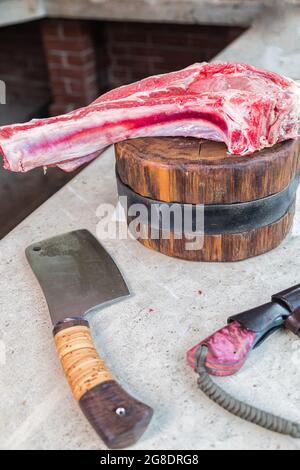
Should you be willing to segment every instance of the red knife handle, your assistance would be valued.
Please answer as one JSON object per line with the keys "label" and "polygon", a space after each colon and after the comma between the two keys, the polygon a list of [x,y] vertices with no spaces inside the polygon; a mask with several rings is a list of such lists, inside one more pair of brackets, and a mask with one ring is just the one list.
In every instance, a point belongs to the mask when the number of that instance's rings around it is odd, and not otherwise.
{"label": "red knife handle", "polygon": [[207,345],[207,353],[205,363],[205,367],[211,375],[220,376],[229,376],[234,374],[240,370],[247,358],[255,343],[256,337],[256,333],[243,327],[239,322],[232,322],[198,344],[188,351],[187,356],[188,363],[191,367],[196,368],[197,362],[197,354],[201,345]]}
{"label": "red knife handle", "polygon": [[151,419],[154,410],[137,400],[124,391],[114,379],[95,349],[88,322],[82,319],[72,319],[58,324],[53,331],[56,347],[61,364],[75,399],[79,402],[80,407],[91,424],[109,448],[121,448],[129,446],[136,442],[146,429]]}

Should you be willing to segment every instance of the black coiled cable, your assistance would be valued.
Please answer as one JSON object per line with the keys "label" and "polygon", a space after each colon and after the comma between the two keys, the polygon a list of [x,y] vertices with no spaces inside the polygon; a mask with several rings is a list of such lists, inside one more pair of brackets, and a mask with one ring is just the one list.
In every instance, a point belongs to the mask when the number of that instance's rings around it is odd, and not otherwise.
{"label": "black coiled cable", "polygon": [[203,344],[197,353],[197,364],[196,371],[199,375],[198,380],[198,385],[202,392],[206,395],[213,401],[231,413],[245,420],[272,431],[283,434],[292,436],[294,438],[300,438],[300,424],[287,420],[247,404],[233,397],[216,384],[212,379],[205,366],[205,362],[207,351],[207,347]]}

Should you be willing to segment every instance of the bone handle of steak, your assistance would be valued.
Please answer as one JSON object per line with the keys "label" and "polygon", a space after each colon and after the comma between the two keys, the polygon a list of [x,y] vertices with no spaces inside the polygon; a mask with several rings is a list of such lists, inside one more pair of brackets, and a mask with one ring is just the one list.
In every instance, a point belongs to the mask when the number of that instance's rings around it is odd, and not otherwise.
{"label": "bone handle of steak", "polygon": [[104,362],[98,354],[94,346],[88,322],[79,318],[78,320],[69,320],[59,324],[54,329],[54,339],[61,364],[75,399],[79,402],[80,407],[92,426],[109,448],[121,448],[129,446],[136,442],[145,430],[150,422],[153,412],[151,408],[133,398],[120,387],[106,367]]}

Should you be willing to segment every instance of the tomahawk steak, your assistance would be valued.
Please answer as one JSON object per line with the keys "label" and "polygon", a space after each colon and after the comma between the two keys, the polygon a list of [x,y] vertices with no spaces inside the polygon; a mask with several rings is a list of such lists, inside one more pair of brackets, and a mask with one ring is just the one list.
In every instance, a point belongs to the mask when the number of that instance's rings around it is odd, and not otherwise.
{"label": "tomahawk steak", "polygon": [[0,152],[4,159],[5,168],[14,171],[26,171],[39,166],[57,165],[67,171],[71,171],[82,164],[95,158],[110,144],[129,138],[152,136],[191,136],[225,142],[230,153],[244,155],[273,145],[277,142],[298,136],[300,124],[300,88],[293,80],[248,65],[236,63],[197,63],[180,71],[149,77],[133,84],[115,89],[103,95],[88,106],[60,116],[43,119],[33,120],[28,123],[5,126],[0,129]]}

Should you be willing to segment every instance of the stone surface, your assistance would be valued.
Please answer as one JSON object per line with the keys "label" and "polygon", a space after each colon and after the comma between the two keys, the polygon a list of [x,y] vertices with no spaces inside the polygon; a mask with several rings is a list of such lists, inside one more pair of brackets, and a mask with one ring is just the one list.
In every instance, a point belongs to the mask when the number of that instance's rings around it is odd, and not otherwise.
{"label": "stone surface", "polygon": [[271,4],[271,8],[282,3],[288,4],[299,4],[300,0],[169,0],[114,0],[0,0],[0,26],[32,20],[45,17],[102,20],[125,20],[134,21],[203,24],[250,26],[258,15],[262,14],[264,6]]}
{"label": "stone surface", "polygon": [[[228,414],[212,403],[197,390],[195,373],[186,365],[185,352],[198,341],[222,326],[229,315],[268,301],[272,293],[299,282],[299,262],[300,216],[298,203],[298,212],[292,233],[279,248],[265,255],[242,262],[225,264],[193,263],[172,259],[146,249],[134,240],[102,240],[103,244],[114,257],[124,273],[134,295],[130,298],[94,313],[90,319],[96,346],[117,378],[126,389],[156,409],[153,421],[145,435],[135,447],[140,449],[265,448],[298,448],[298,441],[262,430]],[[24,256],[25,247],[37,240],[84,226],[95,233],[99,219],[96,214],[99,203],[116,203],[112,148],[80,174],[36,211],[0,242],[2,256],[0,271],[1,304],[0,333],[1,356],[0,377],[2,399],[0,406],[0,444],[2,448],[67,449],[100,449],[105,447],[86,421],[72,397],[59,365],[53,342],[49,315],[41,292]],[[300,353],[300,341],[290,333],[283,331],[274,336],[253,353],[247,365],[236,377],[221,379],[223,385],[237,396],[266,409],[300,421],[299,367]]]}
{"label": "stone surface", "polygon": [[62,2],[59,0],[45,0],[45,6],[48,15],[54,17],[98,19],[109,20],[124,20],[154,22],[213,24],[230,25],[250,25],[256,17],[261,11],[263,2],[259,0],[150,0],[131,0],[127,1],[121,0],[65,0]]}
{"label": "stone surface", "polygon": [[42,18],[45,16],[45,9],[44,0],[0,0],[0,26],[5,26],[13,24],[20,23],[26,21],[30,21]]}
{"label": "stone surface", "polygon": [[[134,295],[129,299],[93,313],[91,321],[96,346],[119,381],[130,392],[153,407],[156,411],[151,426],[135,448],[144,449],[299,449],[299,441],[266,431],[232,416],[211,402],[197,390],[195,374],[186,365],[185,355],[187,350],[197,342],[224,325],[227,316],[268,301],[272,293],[299,282],[300,198],[298,193],[298,208],[293,229],[288,238],[276,249],[262,256],[238,263],[193,263],[169,258],[145,248],[134,240],[102,240],[103,244],[114,257],[124,273]],[[63,376],[54,348],[48,311],[40,289],[25,259],[24,248],[31,243],[61,232],[84,227],[95,233],[99,219],[97,209],[101,203],[116,203],[116,193],[112,149],[106,153],[82,172],[0,242],[1,253],[0,280],[1,295],[0,340],[0,378],[2,399],[0,406],[0,447],[16,449],[104,449],[102,443],[86,421],[73,399]],[[286,331],[280,331],[252,354],[249,361],[238,375],[218,380],[225,388],[239,398],[300,422],[300,394],[299,382],[300,340]],[[248,44],[241,37],[241,51],[235,42],[235,56],[247,58]],[[257,62],[264,53],[265,41],[255,43],[257,56],[252,55],[252,60]],[[283,40],[287,47],[282,53],[282,57],[289,54],[291,49],[288,40]],[[288,74],[290,69],[283,62],[280,72]],[[267,64],[271,70],[276,65],[276,61]]]}

